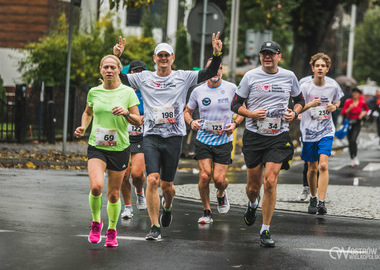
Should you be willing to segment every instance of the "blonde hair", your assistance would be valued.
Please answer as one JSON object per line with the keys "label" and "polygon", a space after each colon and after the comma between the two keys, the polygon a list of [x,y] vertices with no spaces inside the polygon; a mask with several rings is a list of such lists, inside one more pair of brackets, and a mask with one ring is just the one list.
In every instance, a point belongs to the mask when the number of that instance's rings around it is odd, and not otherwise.
{"label": "blonde hair", "polygon": [[107,55],[103,57],[100,62],[100,67],[102,67],[105,60],[105,59],[110,58],[111,58],[116,61],[119,68],[120,69],[122,69],[122,65],[121,62],[118,57],[117,57],[113,55]]}
{"label": "blonde hair", "polygon": [[331,61],[330,57],[326,54],[322,53],[318,53],[312,56],[310,62],[308,63],[312,66],[314,66],[316,61],[320,59],[321,59],[325,62],[327,67],[330,67],[331,65]]}
{"label": "blonde hair", "polygon": [[[111,58],[117,62],[117,65],[120,70],[122,69],[122,65],[120,59],[117,57],[113,55],[107,55],[103,57],[100,62],[100,67],[102,67],[104,62],[107,58]],[[102,83],[104,83],[104,80],[101,78],[99,78],[99,81]],[[120,78],[119,77],[118,82],[121,82]]]}

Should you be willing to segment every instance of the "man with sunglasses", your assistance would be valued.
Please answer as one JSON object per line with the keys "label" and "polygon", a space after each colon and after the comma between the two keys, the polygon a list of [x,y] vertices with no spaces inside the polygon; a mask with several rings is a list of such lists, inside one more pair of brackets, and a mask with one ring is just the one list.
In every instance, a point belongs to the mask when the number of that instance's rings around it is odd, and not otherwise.
{"label": "man with sunglasses", "polygon": [[[256,212],[260,198],[260,191],[263,178],[264,186],[264,193],[262,203],[262,210],[263,220],[260,235],[261,247],[274,247],[275,243],[271,237],[269,231],[270,224],[276,204],[276,188],[279,173],[281,169],[288,170],[294,152],[294,148],[289,133],[289,122],[293,121],[304,106],[304,100],[300,91],[298,81],[294,73],[278,66],[282,56],[280,47],[275,41],[267,41],[262,44],[259,55],[261,66],[247,72],[243,77],[234,97],[231,107],[234,112],[246,117],[246,127],[243,137],[243,152],[247,169],[247,181],[246,192],[249,200],[247,208],[244,214],[244,221],[248,226],[252,226],[256,219]],[[288,109],[290,96],[294,101],[294,109]]]}
{"label": "man with sunglasses", "polygon": [[[220,33],[212,34],[213,59],[208,67],[200,71],[188,71],[180,70],[174,71],[171,66],[175,59],[174,50],[168,43],[159,43],[154,50],[153,59],[157,67],[156,72],[146,71],[134,74],[120,74],[120,78],[124,84],[140,89],[144,103],[144,136],[143,145],[147,176],[146,201],[151,224],[150,232],[146,236],[146,240],[157,240],[161,238],[160,222],[163,227],[168,227],[172,220],[172,204],[175,193],[175,188],[173,184],[182,148],[182,139],[186,134],[186,128],[183,113],[186,100],[187,91],[191,86],[213,77],[217,74],[221,61],[222,42],[219,38]],[[120,57],[125,47],[125,39],[119,38],[119,44],[114,45],[114,54]],[[161,186],[163,211],[159,219],[160,201],[158,190],[159,185]]]}

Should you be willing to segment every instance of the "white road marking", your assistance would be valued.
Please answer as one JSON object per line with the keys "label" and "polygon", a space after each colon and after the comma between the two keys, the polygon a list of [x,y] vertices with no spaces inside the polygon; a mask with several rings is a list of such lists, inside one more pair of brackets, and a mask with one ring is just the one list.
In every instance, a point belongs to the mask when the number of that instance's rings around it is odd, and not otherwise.
{"label": "white road marking", "polygon": [[363,169],[363,171],[375,171],[380,170],[380,163],[368,163]]}
{"label": "white road marking", "polygon": [[0,230],[0,233],[13,232],[15,231],[12,230]]}
{"label": "white road marking", "polygon": [[[334,247],[335,248],[327,249],[322,249],[306,248],[296,248],[296,249],[308,251],[323,252],[329,252],[327,253],[334,252],[339,252],[339,250]],[[348,249],[343,251],[345,252],[344,253],[349,254],[353,254],[364,253],[365,255],[366,251],[359,251],[356,249],[351,249],[353,250]]]}
{"label": "white road marking", "polygon": [[[135,237],[123,236],[119,236],[118,234],[117,238],[118,240],[122,239],[123,240],[141,241],[148,241],[144,238],[146,237]],[[78,237],[83,237],[88,238],[88,235],[75,235]],[[105,238],[105,236],[102,236],[102,238]]]}

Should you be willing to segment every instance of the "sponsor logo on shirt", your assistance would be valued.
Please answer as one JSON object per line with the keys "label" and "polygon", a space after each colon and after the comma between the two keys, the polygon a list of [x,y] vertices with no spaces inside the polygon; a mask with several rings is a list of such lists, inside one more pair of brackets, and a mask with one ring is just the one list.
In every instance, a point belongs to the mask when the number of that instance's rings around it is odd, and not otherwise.
{"label": "sponsor logo on shirt", "polygon": [[176,85],[175,84],[171,82],[165,83],[166,82],[161,82],[151,81],[150,84],[151,87],[165,89],[163,88],[176,87]]}
{"label": "sponsor logo on shirt", "polygon": [[271,88],[271,84],[267,83],[258,83],[257,87],[257,91],[260,92],[266,92],[264,93],[270,92],[272,87]]}
{"label": "sponsor logo on shirt", "polygon": [[218,99],[218,103],[220,104],[223,103],[229,103],[229,102],[228,98],[221,98],[223,99]]}
{"label": "sponsor logo on shirt", "polygon": [[211,99],[209,98],[205,98],[202,100],[202,104],[205,106],[207,106],[211,104]]}

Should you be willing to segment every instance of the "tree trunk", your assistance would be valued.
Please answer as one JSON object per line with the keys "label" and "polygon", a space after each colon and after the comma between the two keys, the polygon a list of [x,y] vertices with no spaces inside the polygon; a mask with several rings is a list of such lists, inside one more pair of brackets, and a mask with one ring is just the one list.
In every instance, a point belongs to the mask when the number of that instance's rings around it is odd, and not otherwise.
{"label": "tree trunk", "polygon": [[291,64],[290,62],[291,69],[299,79],[303,77],[311,74],[311,69],[309,63],[310,57],[315,54],[318,53],[333,22],[335,11],[339,2],[337,1],[322,0],[324,1],[303,1],[300,7],[293,12],[293,17],[294,21],[293,25],[294,37],[294,46],[291,58]]}

